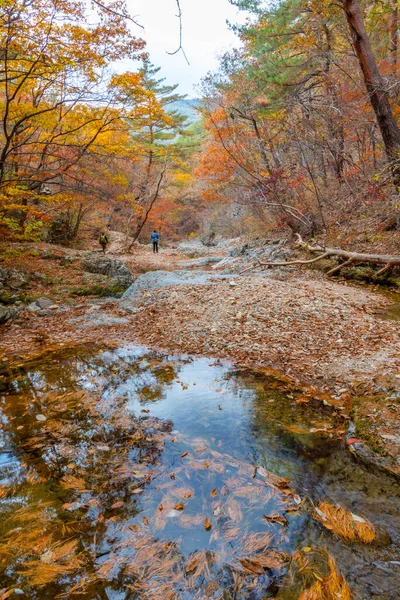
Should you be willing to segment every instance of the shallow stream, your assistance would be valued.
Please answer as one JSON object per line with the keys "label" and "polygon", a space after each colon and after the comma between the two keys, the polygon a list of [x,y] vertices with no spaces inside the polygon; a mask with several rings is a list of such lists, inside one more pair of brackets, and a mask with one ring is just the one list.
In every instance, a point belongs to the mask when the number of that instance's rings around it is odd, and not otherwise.
{"label": "shallow stream", "polygon": [[[227,363],[214,363],[209,359],[174,358],[133,346],[115,350],[75,349],[2,371],[0,382],[0,586],[5,594],[35,599],[72,598],[124,600],[218,598],[225,600],[274,598],[297,600],[312,573],[326,576],[326,550],[333,556],[356,598],[399,599],[400,546],[399,486],[389,477],[357,463],[331,428],[336,417],[338,426],[346,427],[338,412],[332,421],[332,409],[288,390],[280,382],[264,376],[237,372]],[[313,508],[322,501],[340,505],[375,524],[380,540],[369,545],[345,543],[313,518]]]}

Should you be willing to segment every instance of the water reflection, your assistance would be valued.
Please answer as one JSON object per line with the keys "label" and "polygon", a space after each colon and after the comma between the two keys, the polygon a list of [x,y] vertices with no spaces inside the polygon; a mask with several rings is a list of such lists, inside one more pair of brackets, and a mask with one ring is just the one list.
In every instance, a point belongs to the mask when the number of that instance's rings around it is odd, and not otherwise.
{"label": "water reflection", "polygon": [[[296,599],[302,584],[295,576],[293,585],[288,585],[293,552],[306,548],[327,547],[360,597],[397,599],[396,556],[400,527],[394,482],[355,463],[333,433],[343,424],[339,409],[333,417],[331,408],[289,392],[278,381],[248,374],[235,373],[225,364],[212,364],[206,359],[176,359],[129,346],[110,352],[68,351],[2,376],[1,387],[0,515],[2,587],[21,589],[28,598],[82,597],[87,598],[279,598]],[[393,542],[382,547],[346,546],[310,517],[312,505],[323,499],[344,505],[347,509],[364,515],[390,534]]]}

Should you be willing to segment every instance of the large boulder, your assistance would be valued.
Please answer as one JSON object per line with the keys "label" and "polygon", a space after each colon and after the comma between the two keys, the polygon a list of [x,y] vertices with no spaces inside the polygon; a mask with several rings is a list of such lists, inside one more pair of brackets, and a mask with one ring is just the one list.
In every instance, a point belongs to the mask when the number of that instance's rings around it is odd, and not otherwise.
{"label": "large boulder", "polygon": [[124,263],[121,260],[112,258],[106,256],[88,255],[82,262],[82,267],[86,272],[104,275],[112,277],[120,283],[122,287],[127,288],[133,283],[133,277],[131,273]]}

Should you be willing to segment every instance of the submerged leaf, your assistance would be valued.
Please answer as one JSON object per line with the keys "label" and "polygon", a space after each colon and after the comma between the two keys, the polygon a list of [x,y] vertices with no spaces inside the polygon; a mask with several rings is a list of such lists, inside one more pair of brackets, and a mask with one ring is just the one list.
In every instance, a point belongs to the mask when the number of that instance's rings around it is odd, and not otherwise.
{"label": "submerged leaf", "polygon": [[240,562],[243,567],[246,570],[251,573],[258,574],[264,574],[264,569],[261,565],[259,561],[252,559],[240,559]]}
{"label": "submerged leaf", "polygon": [[284,526],[286,526],[288,525],[288,521],[285,517],[278,515],[265,515],[264,513],[263,517],[268,521],[274,523],[278,523]]}

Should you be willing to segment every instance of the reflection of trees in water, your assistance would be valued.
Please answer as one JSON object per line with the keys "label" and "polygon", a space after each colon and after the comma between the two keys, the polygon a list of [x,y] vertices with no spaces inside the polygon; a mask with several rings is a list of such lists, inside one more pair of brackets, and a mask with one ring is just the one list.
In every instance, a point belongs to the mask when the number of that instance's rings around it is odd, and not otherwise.
{"label": "reflection of trees in water", "polygon": [[[3,586],[21,587],[31,599],[52,600],[57,597],[115,599],[221,597],[241,599],[275,597],[288,567],[288,551],[326,543],[336,556],[340,567],[349,572],[351,564],[364,565],[361,549],[352,563],[351,550],[332,540],[330,532],[321,532],[309,516],[307,500],[329,493],[331,501],[339,503],[346,494],[352,500],[360,495],[359,487],[365,485],[364,500],[368,499],[367,473],[353,464],[353,473],[347,472],[348,458],[344,461],[336,442],[297,433],[286,426],[308,427],[326,414],[317,412],[312,402],[298,405],[278,383],[262,377],[232,375],[227,391],[237,395],[244,410],[229,412],[227,403],[211,389],[203,410],[192,414],[192,402],[176,404],[185,418],[177,418],[172,438],[172,423],[150,417],[144,407],[164,397],[183,363],[171,363],[153,353],[139,355],[121,350],[99,354],[65,354],[26,366],[4,380],[0,398],[6,443],[21,467],[9,473],[7,485],[0,489],[0,577]],[[198,400],[204,400],[206,386],[222,370],[198,372],[203,384]],[[285,585],[279,592],[281,599],[299,597],[301,586],[284,596]],[[136,414],[129,408],[140,404]],[[293,497],[300,494],[301,507]],[[390,507],[395,501],[385,498]]]}
{"label": "reflection of trees in water", "polygon": [[[3,392],[0,397],[3,420],[7,422],[4,431],[10,452],[19,459],[20,467],[8,473],[8,482],[0,491],[3,496],[0,555],[5,585],[15,585],[16,579],[20,580],[20,585],[29,587],[32,598],[54,598],[55,594],[68,589],[72,582],[89,586],[85,593],[93,597],[106,598],[104,583],[99,582],[99,562],[109,555],[118,535],[116,523],[128,521],[137,514],[140,494],[149,482],[162,453],[165,436],[171,429],[171,424],[143,415],[136,416],[126,411],[126,399],[117,397],[111,403],[102,397],[107,388],[129,378],[133,382],[139,398],[150,388],[152,400],[162,397],[164,388],[176,377],[176,370],[169,364],[164,368],[154,357],[119,356],[109,353],[107,362],[100,356],[81,355],[77,357],[68,355],[62,357],[51,357],[43,364],[27,365],[12,377],[3,379]],[[56,583],[63,578],[70,583]]]}

